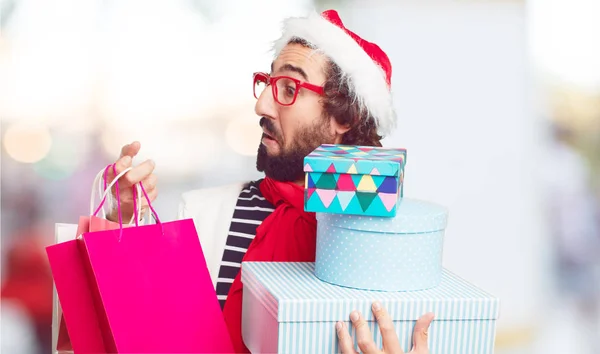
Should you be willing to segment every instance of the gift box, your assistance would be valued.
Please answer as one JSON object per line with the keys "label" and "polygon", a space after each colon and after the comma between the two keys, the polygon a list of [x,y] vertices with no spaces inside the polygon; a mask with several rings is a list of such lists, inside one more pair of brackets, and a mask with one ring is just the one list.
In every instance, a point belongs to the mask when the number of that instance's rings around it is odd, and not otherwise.
{"label": "gift box", "polygon": [[496,325],[499,309],[498,299],[447,270],[443,271],[441,284],[434,289],[410,292],[374,292],[341,287],[323,282],[314,276],[314,263],[295,263],[249,262],[242,264],[243,298],[242,333],[245,344],[252,353],[340,353],[335,327],[337,321],[345,321],[355,341],[355,336],[349,318],[351,311],[358,310],[365,316],[376,344],[381,348],[382,340],[377,323],[371,311],[372,301],[379,300],[393,319],[395,329],[404,352],[408,353],[411,348],[414,325],[419,316],[432,311],[436,316],[430,327],[428,341],[431,354],[493,354]]}
{"label": "gift box", "polygon": [[396,215],[396,206],[398,198],[403,195],[403,185],[404,167],[406,159],[406,149],[401,149],[355,146],[334,145],[326,144],[321,146],[304,158],[305,183],[305,211],[344,214],[378,216],[387,217]]}
{"label": "gift box", "polygon": [[322,280],[337,285],[369,290],[396,291],[421,290],[437,286],[441,282],[442,268],[443,242],[448,216],[447,208],[427,201],[405,198],[398,200],[397,216],[390,218],[321,213],[317,213],[316,276]]}

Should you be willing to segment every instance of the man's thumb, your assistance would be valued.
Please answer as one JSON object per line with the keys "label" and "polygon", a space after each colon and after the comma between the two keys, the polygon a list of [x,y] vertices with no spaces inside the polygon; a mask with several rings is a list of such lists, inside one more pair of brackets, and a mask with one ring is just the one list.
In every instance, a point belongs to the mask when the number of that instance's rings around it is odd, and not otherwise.
{"label": "man's thumb", "polygon": [[120,158],[126,156],[135,157],[138,153],[140,150],[141,146],[140,142],[136,141],[133,142],[133,143],[123,146],[121,151]]}

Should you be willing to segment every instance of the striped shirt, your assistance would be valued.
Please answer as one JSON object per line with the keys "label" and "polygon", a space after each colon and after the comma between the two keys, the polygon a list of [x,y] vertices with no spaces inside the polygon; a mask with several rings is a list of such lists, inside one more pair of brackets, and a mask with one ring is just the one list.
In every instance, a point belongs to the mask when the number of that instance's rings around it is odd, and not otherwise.
{"label": "striped shirt", "polygon": [[263,179],[247,183],[239,195],[231,223],[220,267],[217,282],[216,291],[222,310],[225,304],[229,290],[235,278],[240,270],[242,260],[249,246],[256,234],[256,230],[263,220],[274,211],[274,206],[262,196],[259,186]]}

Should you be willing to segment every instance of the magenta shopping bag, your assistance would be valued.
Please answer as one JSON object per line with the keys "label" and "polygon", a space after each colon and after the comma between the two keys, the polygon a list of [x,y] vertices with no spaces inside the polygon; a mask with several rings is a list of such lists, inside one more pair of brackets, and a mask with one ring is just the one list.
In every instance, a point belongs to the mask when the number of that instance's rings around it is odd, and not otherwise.
{"label": "magenta shopping bag", "polygon": [[65,242],[50,246],[46,249],[61,309],[57,314],[58,328],[54,327],[53,332],[58,331],[57,337],[56,350],[73,350],[75,354],[84,353],[106,353],[99,324],[84,265],[78,249],[75,230],[78,225],[64,224],[56,224],[56,234],[69,233],[73,239]]}
{"label": "magenta shopping bag", "polygon": [[[234,351],[209,273],[196,230],[192,219],[161,223],[151,205],[157,224],[111,230],[85,233],[77,243],[88,273],[105,344],[108,352],[130,353],[229,353]],[[140,186],[147,200],[147,195]]]}
{"label": "magenta shopping bag", "polygon": [[[94,204],[96,187],[101,188],[100,180],[101,174],[99,174],[93,184],[90,205],[90,216],[80,216],[78,224],[56,224],[55,235],[56,244],[46,248],[56,290],[56,295],[53,300],[53,346],[58,352],[91,353],[105,353],[106,351],[102,334],[85,266],[82,260],[77,243],[76,238],[86,232],[113,229],[119,229],[121,225],[96,216],[100,211],[106,200],[106,194],[97,208]],[[107,184],[106,173],[110,165],[104,171],[104,187],[100,191],[106,193],[110,188]]]}

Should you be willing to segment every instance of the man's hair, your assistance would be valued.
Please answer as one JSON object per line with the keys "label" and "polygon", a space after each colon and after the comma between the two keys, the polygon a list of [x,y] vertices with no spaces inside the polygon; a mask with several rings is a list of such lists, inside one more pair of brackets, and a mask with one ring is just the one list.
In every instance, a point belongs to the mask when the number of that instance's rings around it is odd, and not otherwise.
{"label": "man's hair", "polygon": [[361,109],[358,102],[351,97],[350,90],[347,80],[342,80],[342,73],[340,67],[329,59],[326,75],[326,81],[324,87],[324,92],[325,98],[323,102],[324,106],[324,110],[327,115],[335,118],[339,125],[351,127],[343,136],[341,144],[346,145],[371,146],[376,146],[380,147],[382,138],[378,133],[374,118],[365,108]]}
{"label": "man's hair", "polygon": [[[376,146],[380,147],[382,136],[378,135],[374,117],[365,108],[361,109],[358,102],[351,97],[349,84],[347,80],[342,79],[342,71],[340,67],[329,58],[326,69],[326,81],[324,85],[324,100],[322,101],[324,108],[324,115],[334,117],[339,125],[351,127],[343,136],[341,144],[346,145],[371,146]],[[314,45],[303,39],[295,37],[289,43],[297,44],[319,51]]]}

